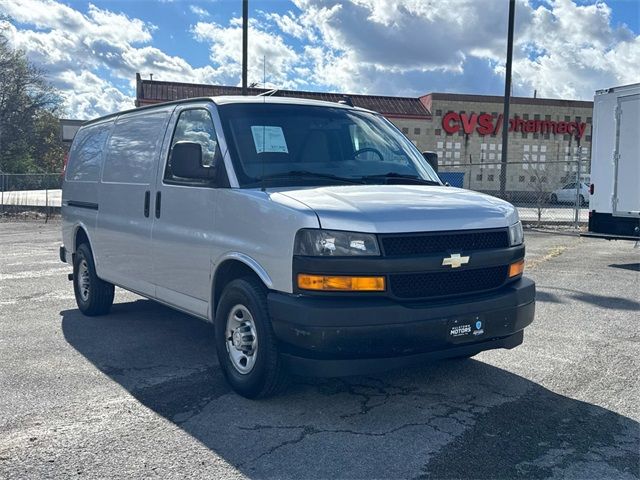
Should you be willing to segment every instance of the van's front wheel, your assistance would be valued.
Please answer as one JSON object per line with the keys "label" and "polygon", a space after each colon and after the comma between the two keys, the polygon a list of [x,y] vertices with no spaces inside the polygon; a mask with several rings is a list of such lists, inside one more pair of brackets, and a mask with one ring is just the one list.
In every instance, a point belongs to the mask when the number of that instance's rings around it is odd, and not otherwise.
{"label": "van's front wheel", "polygon": [[265,288],[258,280],[248,277],[231,281],[223,291],[215,316],[216,340],[216,347],[219,361],[228,382],[237,393],[248,398],[263,398],[275,394],[286,385],[287,375],[278,351],[268,312]]}
{"label": "van's front wheel", "polygon": [[102,315],[108,313],[112,305],[114,297],[114,287],[113,285],[98,278],[96,272],[92,253],[90,248],[85,242],[78,247],[74,256],[73,265],[73,279],[74,291],[77,305],[81,312],[88,316],[93,316]]}

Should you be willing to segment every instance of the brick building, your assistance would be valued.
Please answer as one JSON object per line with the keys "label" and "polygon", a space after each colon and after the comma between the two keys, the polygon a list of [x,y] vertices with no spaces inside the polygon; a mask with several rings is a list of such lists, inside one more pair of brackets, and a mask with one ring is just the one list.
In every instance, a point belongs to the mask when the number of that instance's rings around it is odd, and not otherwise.
{"label": "brick building", "polygon": [[[578,171],[577,157],[581,159],[580,169],[582,178],[589,172],[593,102],[587,101],[513,97],[510,103],[510,125],[507,173],[507,190],[514,191],[554,190],[577,175]],[[502,128],[503,98],[499,96],[471,95],[443,93],[431,93],[419,98],[432,114],[431,126],[423,133],[430,148],[438,153],[441,172],[464,172],[464,186],[479,190],[498,191],[502,157]]]}
{"label": "brick building", "polygon": [[[498,191],[501,166],[502,97],[496,96],[437,93],[430,93],[420,97],[403,97],[348,94],[354,105],[379,112],[396,125],[421,151],[430,150],[438,153],[440,168],[444,178],[459,186],[490,192]],[[512,97],[510,105],[509,155],[507,169],[507,190],[514,192],[550,191],[575,178],[580,170],[582,178],[589,170],[589,161],[593,102],[534,98]],[[185,98],[241,94],[241,87],[144,80],[137,74],[136,107]],[[277,90],[275,96],[304,98],[336,102],[343,100],[345,94],[283,90]],[[249,95],[255,95],[268,91],[260,88],[249,88]],[[581,156],[580,167],[575,160]]]}

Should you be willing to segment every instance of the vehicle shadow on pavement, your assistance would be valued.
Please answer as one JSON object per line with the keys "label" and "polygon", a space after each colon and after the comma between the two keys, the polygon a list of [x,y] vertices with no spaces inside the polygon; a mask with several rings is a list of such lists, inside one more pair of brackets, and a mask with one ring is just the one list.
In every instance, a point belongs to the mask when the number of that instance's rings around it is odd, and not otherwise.
{"label": "vehicle shadow on pavement", "polygon": [[99,369],[123,387],[142,404],[181,428],[250,478],[545,478],[553,475],[580,478],[637,477],[640,442],[638,422],[603,408],[557,394],[523,377],[476,360],[445,361],[411,369],[370,376],[339,379],[295,379],[289,389],[278,397],[254,402],[233,394],[226,384],[217,363],[211,325],[147,300],[115,304],[110,315],[90,318],[73,309],[61,312],[65,340]]}
{"label": "vehicle shadow on pavement", "polygon": [[613,268],[617,268],[627,270],[638,272],[640,272],[640,263],[628,263],[626,264],[610,264],[609,267]]}
{"label": "vehicle shadow on pavement", "polygon": [[640,302],[628,298],[596,294],[573,289],[541,285],[537,285],[536,301],[555,303],[562,303],[566,302],[559,295],[552,293],[548,290],[560,292],[564,292],[564,297],[570,299],[591,304],[597,307],[616,310],[640,311]]}

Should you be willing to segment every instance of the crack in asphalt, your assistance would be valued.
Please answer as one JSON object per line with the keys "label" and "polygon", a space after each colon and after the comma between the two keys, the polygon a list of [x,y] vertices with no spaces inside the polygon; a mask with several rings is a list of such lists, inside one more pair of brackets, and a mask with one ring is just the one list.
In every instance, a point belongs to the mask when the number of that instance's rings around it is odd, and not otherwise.
{"label": "crack in asphalt", "polygon": [[437,432],[447,436],[453,436],[450,433],[443,431],[427,422],[416,422],[414,423],[407,423],[383,432],[368,432],[349,429],[329,429],[319,428],[308,425],[294,425],[282,426],[262,425],[258,424],[251,427],[238,427],[238,429],[245,431],[278,430],[301,430],[300,434],[295,438],[286,440],[270,448],[253,459],[241,463],[236,466],[242,467],[250,463],[254,463],[284,447],[300,443],[310,436],[327,433],[330,434],[349,434],[358,436],[375,437],[384,437],[409,427],[428,427]]}
{"label": "crack in asphalt", "polygon": [[[446,393],[423,392],[416,387],[405,387],[391,384],[380,379],[368,377],[363,380],[377,382],[378,386],[365,383],[351,383],[343,379],[334,379],[312,383],[300,382],[297,384],[316,388],[320,394],[327,396],[346,394],[355,397],[360,397],[358,412],[338,415],[342,420],[359,416],[366,415],[376,408],[387,406],[389,402],[398,398],[414,397],[418,399],[430,397],[441,400],[437,403],[429,406],[429,410],[445,410],[431,415],[428,421],[420,422],[408,422],[381,432],[375,432],[344,428],[322,428],[306,424],[300,425],[279,425],[257,424],[250,426],[238,426],[238,430],[254,432],[269,430],[300,430],[296,437],[287,439],[271,447],[256,457],[236,465],[240,468],[249,464],[253,464],[285,447],[301,443],[311,436],[322,434],[344,434],[360,436],[382,438],[407,428],[416,427],[426,427],[446,437],[448,444],[457,434],[444,430],[436,424],[439,420],[448,421],[460,426],[463,431],[476,422],[475,416],[488,412],[489,407],[474,403],[475,394],[458,395],[456,401],[452,401],[450,395]],[[511,401],[520,395],[507,395],[503,392],[489,390],[487,394],[494,395],[501,400],[500,404]],[[368,403],[377,398],[382,398],[382,402],[372,405]]]}
{"label": "crack in asphalt", "polygon": [[[394,385],[373,377],[364,377],[366,381],[378,383],[380,385],[375,385],[364,383],[353,383],[344,379],[338,378],[324,382],[298,382],[299,385],[303,385],[317,389],[319,393],[329,396],[341,394],[346,394],[360,398],[359,405],[359,410],[351,413],[341,414],[339,417],[345,419],[361,415],[366,415],[375,409],[386,405],[389,400],[392,396],[405,397],[415,396],[420,394],[418,387],[406,387]],[[381,399],[383,400],[379,403],[371,405],[370,401]]]}

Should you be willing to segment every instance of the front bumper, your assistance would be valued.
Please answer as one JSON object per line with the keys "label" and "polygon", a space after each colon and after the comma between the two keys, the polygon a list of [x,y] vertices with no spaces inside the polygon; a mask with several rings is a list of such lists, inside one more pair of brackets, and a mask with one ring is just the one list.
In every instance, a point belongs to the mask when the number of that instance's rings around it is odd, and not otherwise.
{"label": "front bumper", "polygon": [[[410,365],[434,359],[470,355],[489,349],[514,347],[523,342],[523,329],[533,321],[535,309],[535,283],[526,277],[495,291],[476,295],[438,301],[420,302],[399,302],[386,298],[365,297],[359,298],[321,297],[270,293],[268,299],[270,314],[275,334],[279,340],[284,359],[294,373],[321,376],[337,376],[363,374]],[[467,335],[452,337],[452,327],[472,325],[472,331]],[[478,321],[482,328],[475,328]]]}

